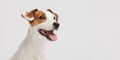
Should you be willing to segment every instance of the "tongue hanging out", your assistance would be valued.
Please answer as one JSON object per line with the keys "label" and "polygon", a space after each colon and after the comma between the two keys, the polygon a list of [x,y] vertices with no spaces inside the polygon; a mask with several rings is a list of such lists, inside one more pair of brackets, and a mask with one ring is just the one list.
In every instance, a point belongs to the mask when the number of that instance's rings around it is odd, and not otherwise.
{"label": "tongue hanging out", "polygon": [[47,39],[48,38],[53,41],[56,41],[57,40],[57,36],[55,35],[53,31],[45,31],[47,35]]}
{"label": "tongue hanging out", "polygon": [[52,31],[49,31],[41,29],[39,30],[38,30],[40,34],[42,34],[44,36],[48,39],[52,41],[56,41],[57,39],[56,33],[55,35],[52,29]]}

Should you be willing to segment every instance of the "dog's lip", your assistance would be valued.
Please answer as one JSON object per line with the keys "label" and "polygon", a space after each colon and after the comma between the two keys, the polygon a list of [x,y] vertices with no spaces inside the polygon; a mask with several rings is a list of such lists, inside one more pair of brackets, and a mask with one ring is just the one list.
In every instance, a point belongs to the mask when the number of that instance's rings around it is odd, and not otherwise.
{"label": "dog's lip", "polygon": [[38,32],[42,35],[44,36],[51,41],[56,41],[57,39],[57,37],[55,33],[54,34],[54,30],[50,30],[50,31],[42,29],[39,29]]}

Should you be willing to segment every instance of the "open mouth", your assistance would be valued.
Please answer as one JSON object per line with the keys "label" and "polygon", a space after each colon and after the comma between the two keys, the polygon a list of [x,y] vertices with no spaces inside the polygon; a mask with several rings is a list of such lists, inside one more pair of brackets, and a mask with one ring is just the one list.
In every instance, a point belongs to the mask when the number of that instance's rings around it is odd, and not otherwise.
{"label": "open mouth", "polygon": [[44,36],[51,41],[56,41],[57,39],[57,37],[55,33],[54,34],[54,30],[48,31],[43,29],[39,29],[38,31],[40,34]]}

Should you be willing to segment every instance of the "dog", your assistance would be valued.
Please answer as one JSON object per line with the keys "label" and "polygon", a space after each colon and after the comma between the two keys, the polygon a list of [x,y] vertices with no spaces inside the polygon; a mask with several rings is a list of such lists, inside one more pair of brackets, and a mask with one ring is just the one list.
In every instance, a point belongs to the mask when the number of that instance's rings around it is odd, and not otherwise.
{"label": "dog", "polygon": [[12,57],[10,60],[47,60],[46,54],[45,53],[45,49],[44,51],[46,41],[56,41],[57,39],[57,37],[55,33],[53,32],[58,29],[59,25],[58,20],[58,14],[57,14],[51,10],[50,9],[44,10],[46,11],[35,9],[33,10],[32,10],[28,12],[22,14],[22,17],[26,19],[29,23],[30,25],[28,29],[27,35],[26,37],[20,45],[18,50],[16,52]]}

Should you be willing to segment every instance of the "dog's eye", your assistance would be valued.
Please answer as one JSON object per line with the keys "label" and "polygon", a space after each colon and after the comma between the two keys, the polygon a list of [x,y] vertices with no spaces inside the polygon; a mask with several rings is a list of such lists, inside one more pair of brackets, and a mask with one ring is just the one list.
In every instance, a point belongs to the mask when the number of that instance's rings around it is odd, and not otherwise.
{"label": "dog's eye", "polygon": [[56,19],[56,17],[53,17],[53,19]]}
{"label": "dog's eye", "polygon": [[39,18],[40,20],[45,19],[45,16],[40,16]]}

